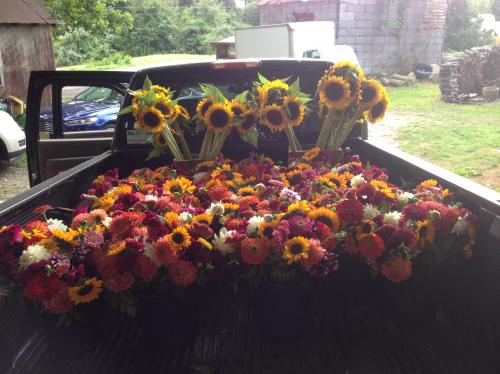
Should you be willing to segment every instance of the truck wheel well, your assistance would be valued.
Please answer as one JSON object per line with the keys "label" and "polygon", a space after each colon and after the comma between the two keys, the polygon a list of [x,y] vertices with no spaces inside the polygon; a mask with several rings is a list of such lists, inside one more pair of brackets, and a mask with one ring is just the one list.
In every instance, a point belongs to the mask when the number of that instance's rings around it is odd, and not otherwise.
{"label": "truck wheel well", "polygon": [[0,160],[7,161],[8,161],[8,152],[6,146],[2,140],[0,138]]}

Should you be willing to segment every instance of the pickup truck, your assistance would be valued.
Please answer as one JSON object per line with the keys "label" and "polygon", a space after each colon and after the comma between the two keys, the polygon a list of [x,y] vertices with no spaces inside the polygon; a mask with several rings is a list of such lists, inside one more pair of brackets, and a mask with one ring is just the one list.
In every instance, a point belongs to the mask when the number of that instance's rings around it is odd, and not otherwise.
{"label": "pickup truck", "polygon": [[[342,288],[319,286],[312,303],[316,314],[304,339],[279,341],[261,339],[251,326],[248,304],[243,303],[234,309],[234,297],[210,289],[201,310],[200,325],[193,343],[189,345],[145,344],[141,337],[143,332],[137,321],[121,313],[110,311],[95,314],[90,324],[76,323],[66,328],[56,328],[17,293],[12,293],[0,305],[0,373],[275,373],[498,373],[500,369],[500,213],[500,194],[437,167],[422,160],[369,139],[366,128],[356,127],[346,144],[363,160],[387,169],[394,182],[434,178],[455,193],[457,200],[462,202],[478,216],[480,228],[474,257],[466,263],[441,269],[433,275],[432,282],[409,282],[401,285],[376,282],[348,282]],[[59,207],[76,207],[92,181],[108,169],[119,168],[121,175],[126,176],[135,168],[147,166],[153,167],[170,162],[168,157],[144,161],[150,148],[133,128],[133,118],[127,114],[119,116],[113,137],[101,132],[64,132],[61,105],[61,88],[65,86],[103,86],[116,89],[126,82],[132,90],[141,88],[146,76],[155,84],[166,85],[177,92],[195,90],[200,82],[217,84],[228,97],[249,87],[259,73],[269,78],[300,77],[301,90],[314,94],[317,82],[329,64],[318,60],[280,60],[220,61],[153,68],[132,73],[116,72],[33,72],[30,80],[26,125],[30,190],[0,205],[0,226],[13,223],[24,224],[34,218],[33,209],[44,203]],[[54,136],[48,140],[39,137],[41,98],[46,87],[51,87],[52,93]],[[288,149],[285,139],[269,137],[260,142],[258,151],[269,155],[276,160],[287,160]],[[319,128],[319,120],[311,115],[298,134],[302,144],[313,144]],[[247,144],[236,139],[225,144],[224,155],[236,158],[245,157],[250,149]],[[198,149],[201,139],[193,134],[187,138],[192,149]],[[182,103],[192,112],[200,97]],[[131,98],[127,95],[122,106],[130,105]]]}

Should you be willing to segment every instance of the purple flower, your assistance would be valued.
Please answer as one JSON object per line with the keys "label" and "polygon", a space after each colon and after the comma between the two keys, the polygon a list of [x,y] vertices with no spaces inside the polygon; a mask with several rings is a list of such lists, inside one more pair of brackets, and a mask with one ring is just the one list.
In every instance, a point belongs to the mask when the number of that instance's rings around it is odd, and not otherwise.
{"label": "purple flower", "polygon": [[104,242],[104,238],[102,234],[96,231],[89,231],[84,234],[84,245],[93,249],[99,249],[100,247]]}
{"label": "purple flower", "polygon": [[428,214],[426,210],[424,208],[419,205],[415,204],[410,204],[403,208],[403,214],[404,218],[412,220],[421,221],[425,220],[426,219]]}
{"label": "purple flower", "polygon": [[313,222],[309,219],[305,217],[299,216],[293,216],[288,220],[289,224],[290,235],[293,237],[298,236],[304,236],[308,238],[312,236]]}

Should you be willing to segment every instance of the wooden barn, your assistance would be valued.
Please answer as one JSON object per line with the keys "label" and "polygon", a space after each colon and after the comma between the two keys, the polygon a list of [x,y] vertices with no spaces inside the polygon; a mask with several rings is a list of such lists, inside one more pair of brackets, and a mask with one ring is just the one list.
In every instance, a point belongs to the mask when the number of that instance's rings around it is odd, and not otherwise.
{"label": "wooden barn", "polygon": [[53,48],[51,28],[55,21],[40,0],[0,0],[0,97],[12,95],[25,100],[27,92],[29,78],[31,70],[55,70],[55,60]]}

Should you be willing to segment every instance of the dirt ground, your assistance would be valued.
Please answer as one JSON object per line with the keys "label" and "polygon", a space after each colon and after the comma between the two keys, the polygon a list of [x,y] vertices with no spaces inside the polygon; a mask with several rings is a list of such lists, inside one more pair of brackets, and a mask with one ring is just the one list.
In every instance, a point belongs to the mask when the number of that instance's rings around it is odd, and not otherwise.
{"label": "dirt ground", "polygon": [[17,164],[11,164],[4,162],[0,162],[0,203],[29,189],[29,184],[27,167],[21,167]]}

